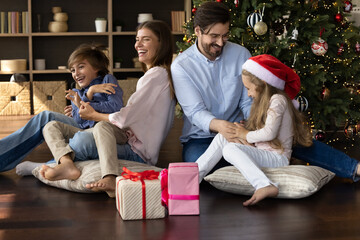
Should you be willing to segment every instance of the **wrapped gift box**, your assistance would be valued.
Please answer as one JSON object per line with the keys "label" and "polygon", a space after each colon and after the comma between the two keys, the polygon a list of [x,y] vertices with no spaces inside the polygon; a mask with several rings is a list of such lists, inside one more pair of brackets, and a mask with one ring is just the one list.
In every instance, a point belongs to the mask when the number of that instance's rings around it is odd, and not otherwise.
{"label": "wrapped gift box", "polygon": [[168,207],[169,215],[199,215],[199,172],[197,163],[181,162],[179,163],[170,163],[168,170]]}
{"label": "wrapped gift box", "polygon": [[27,115],[31,114],[30,97],[30,82],[0,82],[0,115]]}
{"label": "wrapped gift box", "polygon": [[33,96],[34,110],[34,114],[37,114],[45,110],[53,111],[63,113],[66,105],[65,91],[66,89],[66,81],[33,81]]}
{"label": "wrapped gift box", "polygon": [[124,178],[120,176],[116,178],[116,206],[123,220],[151,219],[165,218],[165,208],[161,202],[161,187],[159,178],[152,180],[144,180],[144,186],[145,190],[143,194],[143,184],[141,180],[136,181]]}

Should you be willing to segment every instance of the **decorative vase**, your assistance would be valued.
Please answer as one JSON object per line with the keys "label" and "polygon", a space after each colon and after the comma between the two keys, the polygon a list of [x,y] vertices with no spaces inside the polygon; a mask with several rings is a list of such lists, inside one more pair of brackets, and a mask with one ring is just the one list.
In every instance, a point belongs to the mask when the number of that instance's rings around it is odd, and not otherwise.
{"label": "decorative vase", "polygon": [[106,32],[106,30],[107,20],[103,19],[97,19],[96,18],[95,23],[96,32]]}
{"label": "decorative vase", "polygon": [[67,22],[61,22],[55,21],[51,21],[50,23],[49,21],[48,30],[51,32],[67,32],[68,28]]}

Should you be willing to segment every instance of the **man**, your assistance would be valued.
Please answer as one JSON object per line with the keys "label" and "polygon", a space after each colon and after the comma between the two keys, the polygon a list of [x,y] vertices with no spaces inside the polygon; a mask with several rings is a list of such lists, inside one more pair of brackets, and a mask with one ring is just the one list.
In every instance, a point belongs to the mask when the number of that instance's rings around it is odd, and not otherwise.
{"label": "man", "polygon": [[231,128],[234,123],[246,119],[249,115],[251,104],[251,100],[247,95],[247,91],[243,85],[241,79],[242,65],[251,55],[247,49],[235,43],[228,42],[230,17],[229,10],[224,4],[220,4],[216,2],[208,2],[201,5],[198,9],[194,19],[195,33],[197,37],[196,43],[177,57],[172,64],[171,69],[176,95],[179,102],[184,112],[184,126],[181,141],[183,145],[183,160],[189,162],[194,162],[208,147],[216,133],[220,133],[229,140],[233,137]]}
{"label": "man", "polygon": [[[182,135],[180,139],[183,145],[183,160],[187,162],[195,162],[207,149],[216,133],[220,133],[229,141],[236,142],[232,129],[233,123],[246,119],[249,115],[251,103],[251,99],[247,97],[247,92],[242,83],[241,79],[242,65],[251,55],[247,49],[237,44],[228,42],[230,17],[229,10],[224,4],[217,2],[205,2],[198,8],[194,17],[194,28],[197,38],[196,43],[178,56],[172,64],[171,69],[176,96],[184,112],[184,125]],[[359,180],[360,170],[358,161],[339,151],[321,142],[315,141],[312,147],[293,147],[293,156],[308,163],[322,167],[334,172],[341,177],[350,178],[355,181]]]}

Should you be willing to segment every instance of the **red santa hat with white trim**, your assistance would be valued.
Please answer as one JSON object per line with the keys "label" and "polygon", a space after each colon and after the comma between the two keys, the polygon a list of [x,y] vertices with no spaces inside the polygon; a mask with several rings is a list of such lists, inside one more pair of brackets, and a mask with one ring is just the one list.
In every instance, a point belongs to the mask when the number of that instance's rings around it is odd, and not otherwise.
{"label": "red santa hat with white trim", "polygon": [[297,94],[299,93],[301,84],[300,78],[294,71],[294,70],[284,64],[276,58],[270,55],[264,54],[256,56],[250,58],[243,64],[242,69],[247,71],[264,81],[270,85],[277,88],[285,91],[291,99],[294,99]]}

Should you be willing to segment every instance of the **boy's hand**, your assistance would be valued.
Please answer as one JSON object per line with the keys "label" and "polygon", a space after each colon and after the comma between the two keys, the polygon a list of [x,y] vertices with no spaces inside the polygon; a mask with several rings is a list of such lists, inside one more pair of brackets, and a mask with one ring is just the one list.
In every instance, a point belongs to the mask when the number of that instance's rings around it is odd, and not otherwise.
{"label": "boy's hand", "polygon": [[65,99],[71,100],[79,109],[80,107],[80,103],[81,99],[77,92],[74,91],[70,89],[65,91],[67,93],[65,97],[67,98]]}
{"label": "boy's hand", "polygon": [[68,116],[69,117],[73,117],[72,114],[72,105],[67,105],[64,109],[64,115]]}
{"label": "boy's hand", "polygon": [[117,86],[116,84],[110,83],[105,83],[103,84],[99,84],[93,85],[91,86],[86,94],[88,99],[91,100],[92,100],[94,94],[97,93],[115,94],[115,89]]}

